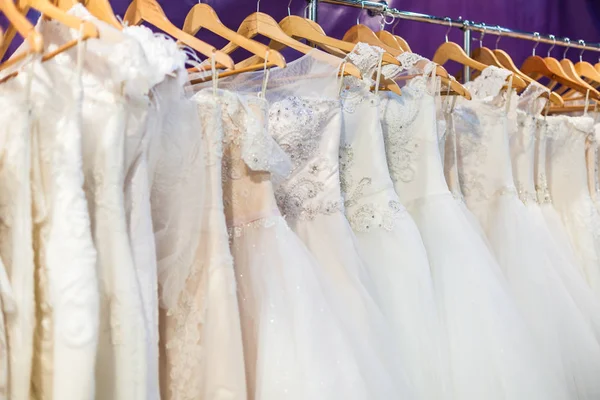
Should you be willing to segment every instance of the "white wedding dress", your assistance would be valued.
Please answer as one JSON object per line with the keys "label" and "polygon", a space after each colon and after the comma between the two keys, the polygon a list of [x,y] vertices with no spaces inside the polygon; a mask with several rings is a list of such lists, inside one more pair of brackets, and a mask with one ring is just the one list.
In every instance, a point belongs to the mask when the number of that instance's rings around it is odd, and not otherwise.
{"label": "white wedding dress", "polygon": [[[150,343],[156,328],[152,329],[144,302],[144,293],[156,286],[141,277],[134,255],[130,233],[126,200],[126,175],[133,170],[134,158],[131,154],[137,152],[129,146],[132,139],[136,142],[145,130],[149,109],[148,92],[152,83],[150,75],[155,71],[147,64],[145,52],[137,41],[114,28],[91,17],[83,7],[78,5],[69,12],[93,22],[103,34],[101,39],[87,40],[83,54],[83,105],[78,112],[81,123],[81,136],[82,164],[77,177],[83,177],[90,227],[97,258],[87,260],[86,269],[81,262],[76,267],[80,274],[87,270],[92,275],[76,277],[89,286],[79,289],[76,300],[82,304],[84,299],[100,288],[100,317],[95,326],[88,323],[77,327],[81,336],[89,335],[85,358],[80,344],[80,362],[91,362],[92,379],[73,380],[70,372],[74,368],[81,371],[81,376],[90,376],[74,363],[74,359],[56,345],[59,336],[54,336],[54,352],[61,355],[53,359],[54,367],[47,361],[40,365],[44,368],[37,375],[34,367],[34,381],[39,380],[42,394],[54,392],[55,398],[87,398],[136,399],[158,398],[156,352],[152,351]],[[57,23],[43,20],[41,28],[44,32],[45,43],[53,48],[77,37],[79,33],[68,29]],[[76,50],[63,53],[54,59],[57,63],[74,70],[77,63]],[[41,135],[42,152],[40,158],[54,146],[54,135]],[[55,307],[44,312],[56,331],[60,327],[56,319],[60,315],[53,298]],[[63,73],[51,76],[54,84],[72,75]],[[86,395],[58,394],[63,390],[79,390]],[[51,352],[46,340],[40,354],[44,357]],[[81,310],[80,315],[93,320],[94,312]],[[42,178],[51,171],[44,167],[39,173]],[[55,225],[53,220],[42,220],[44,224]],[[70,316],[70,324],[77,320]]]}
{"label": "white wedding dress", "polygon": [[417,223],[427,250],[433,276],[435,291],[449,341],[452,388],[455,399],[567,399],[559,390],[554,389],[554,378],[546,373],[545,362],[522,318],[493,256],[485,243],[450,192],[445,180],[438,139],[435,104],[436,80],[430,77],[436,67],[428,61],[422,70],[416,63],[405,74],[425,73],[410,80],[402,89],[402,97],[391,93],[382,93],[382,119],[388,164],[398,195]]}
{"label": "white wedding dress", "polygon": [[[360,42],[348,56],[351,62],[362,71],[364,82],[354,78],[346,78],[342,94],[343,114],[343,128],[340,149],[340,164],[341,184],[346,216],[356,236],[358,245],[376,289],[376,297],[385,316],[392,326],[394,337],[399,343],[406,371],[414,387],[418,399],[451,399],[447,353],[447,342],[437,309],[427,254],[417,227],[395,192],[388,168],[379,113],[380,96],[370,92],[370,78],[377,67],[382,50]],[[405,60],[398,58],[404,66]]]}
{"label": "white wedding dress", "polygon": [[[518,304],[526,319],[558,381],[566,382],[570,398],[593,399],[600,394],[600,382],[595,378],[600,372],[600,348],[591,330],[573,301],[557,270],[569,268],[556,252],[544,220],[536,203],[533,164],[533,139],[535,135],[535,121],[527,121],[528,115],[522,110],[517,117],[517,103],[528,112],[537,107],[535,102],[541,91],[531,85],[520,100],[511,92],[503,96],[501,90],[511,72],[488,66],[475,81],[466,84],[474,98],[471,102],[463,102],[455,111],[460,121],[458,137],[461,179],[468,206],[479,219],[489,239],[491,246],[510,285]],[[514,162],[511,166],[509,140],[513,150]],[[516,186],[513,182],[513,164]]]}
{"label": "white wedding dress", "polygon": [[[547,142],[547,123],[545,118],[538,117],[536,122],[535,151],[534,157],[535,183],[538,204],[551,237],[554,248],[551,252],[563,267],[557,270],[575,303],[591,327],[598,341],[600,342],[600,301],[587,282],[582,272],[582,268],[560,216],[554,207],[548,186],[546,170],[547,170],[546,155],[548,149]],[[526,125],[531,129],[530,125],[531,121]]]}
{"label": "white wedding dress", "polygon": [[6,276],[0,276],[0,296],[5,327],[5,336],[0,340],[3,344],[0,351],[3,365],[2,375],[7,374],[3,388],[5,399],[30,399],[32,357],[33,353],[33,335],[35,324],[34,281],[34,261],[32,237],[33,225],[31,210],[32,202],[31,185],[23,184],[30,181],[31,164],[32,126],[34,122],[29,113],[33,103],[27,88],[27,81],[31,75],[29,71],[21,73],[19,79],[12,79],[0,85],[0,128],[0,140],[2,151],[0,174],[0,257],[4,264]]}
{"label": "white wedding dress", "polygon": [[547,160],[546,158],[548,185],[554,207],[561,217],[582,270],[581,272],[596,294],[600,297],[600,215],[591,198],[588,185],[586,161],[585,157],[588,137],[592,132],[593,126],[593,118],[584,116],[580,117],[555,116],[546,118]]}
{"label": "white wedding dress", "polygon": [[263,84],[265,74],[261,71],[219,80],[219,86],[256,95],[263,92],[269,104],[269,131],[291,160],[292,173],[285,177],[273,176],[277,205],[289,225],[316,259],[320,276],[318,280],[325,288],[324,293],[333,313],[341,323],[345,334],[351,342],[361,375],[370,393],[377,398],[382,397],[412,398],[412,391],[409,386],[397,345],[392,336],[390,327],[375,302],[373,296],[374,288],[358,249],[355,236],[343,213],[339,172],[339,150],[341,130],[341,108],[339,94],[342,82],[338,77],[342,61],[318,50],[314,50],[288,65],[285,69],[272,68],[267,86]]}

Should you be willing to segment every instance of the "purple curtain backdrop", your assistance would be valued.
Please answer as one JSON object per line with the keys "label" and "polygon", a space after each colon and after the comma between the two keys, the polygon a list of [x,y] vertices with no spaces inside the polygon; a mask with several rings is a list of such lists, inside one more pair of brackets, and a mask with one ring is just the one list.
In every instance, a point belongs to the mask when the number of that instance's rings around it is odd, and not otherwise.
{"label": "purple curtain backdrop", "polygon": [[[570,37],[575,43],[579,38],[590,42],[600,42],[600,0],[488,0],[484,2],[480,0],[429,0],[413,1],[389,0],[390,6],[403,10],[463,19],[525,31],[537,31],[543,34],[553,34],[559,37]],[[329,35],[341,38],[346,30],[354,24],[357,18],[374,29],[378,29],[381,18],[368,16],[366,12],[359,9],[320,3],[319,22]],[[400,20],[394,32],[405,38],[410,44],[413,51],[428,57],[432,56],[435,50],[444,39],[446,28],[429,24]],[[234,30],[246,16],[256,10],[256,0],[203,0],[215,9],[223,22]],[[159,0],[167,15],[175,25],[181,27],[188,11],[198,1],[192,0]],[[530,53],[533,46],[533,42],[503,37],[498,46],[505,49],[513,56],[517,65]],[[278,21],[287,15],[287,0],[260,0],[260,10],[271,15]],[[224,46],[224,40],[202,30],[198,37],[216,46]],[[111,0],[115,13],[122,16],[130,2],[129,0]],[[291,0],[291,10],[293,14],[302,15],[306,4],[304,0]],[[462,32],[458,29],[454,29],[450,32],[449,39],[462,44]],[[600,53],[586,52],[583,57],[591,62],[597,62]],[[489,47],[495,47],[496,36],[488,35],[484,40],[484,44]],[[538,48],[538,54],[545,54],[550,46],[541,44]],[[572,50],[567,55],[574,60],[579,57],[579,50]],[[564,49],[557,46],[553,51],[553,55],[560,56]],[[233,53],[237,59],[244,56],[243,50]],[[294,58],[297,54],[288,53],[288,60]],[[0,18],[0,26],[6,26],[6,21]]]}

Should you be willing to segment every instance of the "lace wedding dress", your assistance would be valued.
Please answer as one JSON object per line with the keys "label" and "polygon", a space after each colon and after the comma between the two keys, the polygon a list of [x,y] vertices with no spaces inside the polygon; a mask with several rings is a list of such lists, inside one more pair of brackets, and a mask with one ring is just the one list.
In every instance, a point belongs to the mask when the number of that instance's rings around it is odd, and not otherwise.
{"label": "lace wedding dress", "polygon": [[[382,50],[360,42],[349,56],[350,61],[361,69],[364,81],[349,77],[344,82],[345,89],[342,94],[343,112],[343,128],[340,149],[340,162],[341,184],[346,216],[357,238],[357,242],[375,287],[380,307],[393,329],[394,336],[401,347],[401,352],[408,375],[415,388],[417,398],[430,399],[451,399],[447,353],[447,339],[444,335],[437,309],[427,254],[417,227],[409,214],[399,200],[391,180],[387,164],[382,130],[379,118],[379,96],[370,92],[370,78],[377,67]],[[400,57],[399,60],[403,65],[407,62]]]}
{"label": "lace wedding dress", "polygon": [[[152,84],[151,75],[154,71],[146,61],[144,50],[135,39],[93,18],[80,6],[75,6],[70,12],[92,21],[100,30],[104,39],[87,41],[82,65],[84,102],[79,112],[81,120],[82,176],[89,214],[93,244],[97,251],[97,258],[89,262],[91,272],[99,282],[87,278],[88,292],[80,289],[77,297],[78,301],[93,293],[92,288],[100,287],[100,326],[84,325],[78,327],[81,335],[88,334],[98,342],[98,350],[87,355],[92,362],[91,371],[96,373],[95,396],[101,398],[124,399],[158,398],[156,349],[151,343],[156,334],[155,322],[147,318],[151,311],[145,301],[157,285],[144,277],[134,256],[135,237],[130,240],[130,221],[126,203],[127,191],[127,174],[135,169],[137,147],[132,144],[138,142],[145,131],[149,109],[148,92]],[[54,392],[56,398],[86,398],[93,395],[93,378],[90,390],[88,381],[76,381],[68,374],[74,366],[72,360],[61,350],[61,357],[54,359],[54,369],[50,370],[47,363],[42,378],[42,389],[47,394],[51,390],[44,376],[53,376]],[[52,22],[44,21],[46,42],[55,47],[75,38],[79,34]],[[80,387],[86,382],[86,396],[59,395],[57,391],[60,387]],[[77,62],[72,51],[55,58],[56,62],[73,69]],[[59,315],[56,309],[46,311],[46,319],[55,318]],[[70,74],[52,76],[52,82],[60,82],[62,77]],[[43,144],[43,155],[53,143]],[[84,316],[94,317],[92,312],[80,312]],[[48,173],[43,168],[40,176]],[[59,326],[53,320],[55,331]],[[78,268],[83,274],[82,264]]]}
{"label": "lace wedding dress", "polygon": [[343,213],[339,172],[339,149],[341,129],[341,108],[339,98],[342,81],[336,77],[341,69],[341,60],[315,49],[282,69],[272,69],[266,85],[262,71],[219,81],[219,86],[254,94],[263,92],[269,104],[269,131],[291,160],[292,173],[285,177],[272,177],[276,185],[275,194],[277,205],[291,228],[303,242],[318,263],[319,277],[318,282],[326,288],[324,293],[333,313],[342,324],[344,333],[350,341],[362,379],[368,389],[365,393],[372,393],[375,398],[383,397],[412,398],[411,392],[391,330],[372,297],[373,287],[358,250],[355,236]]}
{"label": "lace wedding dress", "polygon": [[[573,301],[557,270],[567,268],[554,250],[552,239],[536,204],[533,164],[533,139],[535,135],[535,122],[528,119],[527,113],[536,108],[535,102],[541,91],[537,86],[531,86],[519,100],[511,91],[504,97],[501,90],[511,72],[488,66],[474,81],[467,84],[474,98],[472,102],[465,102],[454,111],[460,119],[459,152],[461,179],[468,206],[480,220],[502,269],[511,287],[520,309],[533,333],[557,379],[567,383],[569,398],[595,398],[600,391],[596,377],[600,371],[600,348],[591,330]],[[509,138],[511,142],[514,158],[514,176],[517,186],[515,190],[510,154]],[[526,112],[521,111],[517,117],[517,99]],[[518,129],[519,122],[523,129]]]}
{"label": "lace wedding dress", "polygon": [[553,258],[560,261],[561,268],[557,269],[573,300],[591,327],[598,341],[600,342],[600,301],[585,279],[580,262],[571,243],[569,236],[559,214],[554,207],[548,186],[546,170],[547,169],[546,154],[548,149],[547,142],[547,119],[538,118],[535,128],[536,133],[535,140],[534,168],[535,172],[535,186],[538,204],[551,237],[554,248],[550,254],[554,254]]}
{"label": "lace wedding dress", "polygon": [[579,261],[579,265],[583,268],[582,273],[596,294],[600,296],[600,215],[591,198],[589,191],[585,156],[588,137],[592,132],[593,126],[593,119],[589,117],[574,117],[559,116],[546,118],[547,161],[546,159],[548,184],[554,207],[561,217]]}
{"label": "lace wedding dress", "polygon": [[545,373],[544,361],[512,298],[498,266],[488,248],[448,189],[441,160],[436,123],[435,92],[436,80],[431,77],[435,68],[434,63],[426,62],[424,68],[415,63],[407,64],[412,67],[403,74],[425,73],[412,79],[402,89],[402,97],[391,93],[382,93],[381,113],[388,165],[398,195],[417,223],[427,250],[433,277],[435,291],[449,343],[453,397],[457,399],[534,399],[567,398],[552,388],[554,380]]}
{"label": "lace wedding dress", "polygon": [[35,324],[34,281],[34,261],[32,237],[33,225],[31,210],[32,204],[31,185],[23,184],[30,181],[31,164],[32,128],[34,122],[29,113],[33,104],[27,82],[32,77],[31,70],[21,73],[19,77],[8,81],[0,86],[0,120],[4,122],[0,127],[0,140],[2,151],[0,170],[0,255],[6,275],[0,270],[0,298],[5,328],[5,332],[0,333],[0,358],[2,363],[0,375],[0,381],[4,381],[0,393],[7,399],[29,399],[30,395],[33,342],[32,342]]}

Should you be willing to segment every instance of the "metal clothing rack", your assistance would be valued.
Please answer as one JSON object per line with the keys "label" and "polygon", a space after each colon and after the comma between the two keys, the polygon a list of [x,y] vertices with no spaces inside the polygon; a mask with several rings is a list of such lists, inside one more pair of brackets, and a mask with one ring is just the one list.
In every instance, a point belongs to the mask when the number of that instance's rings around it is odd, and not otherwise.
{"label": "metal clothing rack", "polygon": [[[389,7],[386,1],[337,0],[307,0],[308,4],[308,18],[317,21],[318,17],[318,9],[319,3],[325,3],[359,8],[368,11],[370,15],[381,15],[401,19],[459,28],[463,31],[463,47],[466,53],[470,55],[472,38],[471,34],[473,31],[494,35],[533,41],[540,43],[544,43],[591,51],[600,52],[600,43],[590,43],[580,40],[576,43],[567,38],[557,38],[553,35],[541,35],[537,32],[524,32],[498,26],[488,26],[483,23],[475,23],[468,20],[445,18],[430,15],[404,11]],[[464,69],[464,76],[467,81],[470,79],[470,68],[465,66]]]}

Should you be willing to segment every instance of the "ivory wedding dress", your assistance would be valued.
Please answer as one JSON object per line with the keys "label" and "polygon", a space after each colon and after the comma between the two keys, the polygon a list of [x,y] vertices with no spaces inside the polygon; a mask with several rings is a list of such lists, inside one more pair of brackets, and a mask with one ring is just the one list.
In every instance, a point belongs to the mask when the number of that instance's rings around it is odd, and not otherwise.
{"label": "ivory wedding dress", "polygon": [[[137,140],[146,127],[145,123],[149,108],[147,95],[151,85],[149,76],[153,71],[147,63],[144,52],[137,41],[106,24],[92,18],[79,4],[71,12],[93,22],[103,34],[104,40],[91,40],[86,42],[82,65],[83,106],[80,110],[82,162],[78,176],[84,177],[83,186],[85,192],[93,242],[89,245],[97,250],[97,259],[89,254],[85,270],[81,262],[76,267],[80,274],[87,270],[93,277],[76,276],[88,289],[80,288],[76,298],[81,302],[100,288],[100,327],[92,325],[94,313],[81,311],[81,315],[92,320],[77,327],[82,338],[79,361],[92,362],[87,367],[96,375],[95,396],[100,398],[127,399],[157,398],[157,362],[150,360],[153,356],[150,344],[153,332],[144,303],[144,293],[148,288],[141,288],[139,275],[130,239],[125,201],[126,183],[125,174],[132,170],[133,158],[127,156],[129,139]],[[69,374],[71,368],[84,369],[73,365],[74,358],[65,356],[66,352],[57,347],[56,342],[60,336],[54,335],[54,352],[62,357],[55,357],[52,370],[48,362],[41,364],[45,369],[33,379],[41,381],[42,393],[53,393],[56,398],[87,398],[94,395],[93,376],[91,380],[73,380]],[[78,33],[50,21],[43,21],[45,42],[54,48],[77,37]],[[56,63],[74,70],[77,63],[74,50],[55,57]],[[54,299],[54,308],[44,312],[56,331],[60,326],[55,319],[60,315]],[[55,135],[47,134],[41,136],[42,156],[54,143]],[[42,213],[38,220],[50,227],[58,226],[55,219],[48,220]],[[52,82],[60,82],[73,74],[64,73],[52,75]],[[59,394],[60,390],[77,389],[86,395]],[[44,180],[51,169],[41,168],[39,174]],[[42,357],[52,351],[41,349]],[[96,340],[99,348],[90,352]],[[46,212],[42,202],[39,213]],[[87,343],[83,339],[86,335],[90,336]],[[88,349],[83,359],[83,348]],[[71,324],[78,319],[70,318]],[[68,215],[77,215],[71,210]]]}
{"label": "ivory wedding dress", "polygon": [[554,389],[555,379],[546,373],[545,362],[520,314],[497,264],[486,244],[451,194],[445,181],[437,134],[435,102],[436,80],[431,78],[436,65],[424,61],[420,56],[414,62],[404,65],[409,69],[401,73],[410,75],[424,73],[410,80],[402,89],[402,97],[391,93],[382,93],[382,118],[388,164],[398,195],[417,223],[427,250],[433,277],[435,291],[449,341],[452,388],[455,399],[566,399],[560,388]]}
{"label": "ivory wedding dress", "polygon": [[33,334],[35,325],[34,286],[34,262],[32,236],[33,224],[31,211],[32,201],[31,185],[21,183],[30,181],[31,164],[32,128],[34,122],[29,113],[33,104],[31,100],[32,93],[27,90],[27,80],[32,78],[32,70],[20,74],[21,78],[9,80],[0,86],[0,118],[7,123],[0,126],[0,138],[2,151],[0,174],[0,257],[4,263],[6,277],[0,275],[0,296],[5,326],[5,337],[1,338],[3,363],[6,367],[1,374],[7,374],[3,394],[6,399],[30,399],[32,357],[33,353]]}
{"label": "ivory wedding dress", "polygon": [[[340,149],[340,163],[341,185],[346,215],[357,238],[358,245],[374,284],[381,309],[393,328],[394,337],[399,343],[407,373],[415,388],[417,398],[428,399],[451,399],[447,353],[447,339],[444,335],[437,309],[427,254],[417,227],[396,194],[387,165],[383,136],[379,115],[379,96],[369,91],[373,83],[370,79],[376,69],[383,50],[360,42],[348,56],[351,62],[361,70],[364,81],[352,78],[346,78],[342,95],[343,113],[343,128]],[[400,57],[399,61],[404,65],[406,61]]]}
{"label": "ivory wedding dress", "polygon": [[[511,72],[489,66],[473,81],[467,84],[474,100],[462,103],[455,111],[460,125],[458,137],[461,179],[468,206],[479,219],[525,318],[557,379],[567,384],[569,398],[594,399],[600,394],[600,387],[596,377],[600,372],[600,348],[589,326],[585,322],[556,270],[566,266],[549,254],[555,249],[542,216],[536,217],[535,195],[532,144],[535,130],[524,127],[519,136],[516,107],[517,96],[510,92],[505,96],[500,92]],[[540,93],[536,86],[531,86],[522,99],[523,106],[535,108],[535,101]],[[510,158],[509,137],[512,133],[515,171],[517,190],[513,182],[513,171]]]}
{"label": "ivory wedding dress", "polygon": [[561,217],[581,266],[583,275],[596,294],[600,297],[600,215],[593,202],[589,193],[585,155],[588,137],[592,132],[594,120],[590,117],[575,117],[557,116],[546,118],[547,161],[547,169],[548,185],[554,206]]}
{"label": "ivory wedding dress", "polygon": [[543,240],[553,268],[557,273],[583,318],[590,327],[597,340],[600,339],[600,303],[580,272],[580,267],[561,219],[552,204],[546,178],[546,154],[545,121],[539,115],[546,101],[538,97],[549,89],[533,82],[519,97],[517,114],[512,113],[510,143],[514,180],[520,197],[526,206],[532,219],[536,222]]}

